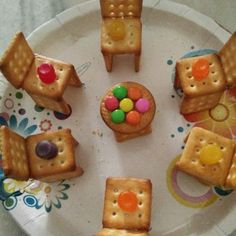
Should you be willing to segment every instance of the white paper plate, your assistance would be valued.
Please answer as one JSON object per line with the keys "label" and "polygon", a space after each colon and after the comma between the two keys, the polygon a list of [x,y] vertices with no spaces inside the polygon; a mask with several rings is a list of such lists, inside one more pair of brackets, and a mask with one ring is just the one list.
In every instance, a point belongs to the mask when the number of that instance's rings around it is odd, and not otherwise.
{"label": "white paper plate", "polygon": [[[83,88],[68,88],[64,96],[72,108],[72,115],[66,119],[60,120],[52,111],[35,109],[34,104],[28,95],[21,90],[17,91],[8,84],[2,76],[1,81],[1,112],[0,123],[9,125],[13,129],[22,134],[27,135],[49,129],[56,130],[61,127],[72,128],[73,134],[80,143],[80,147],[76,149],[76,155],[79,162],[86,172],[82,177],[50,185],[37,182],[17,182],[10,179],[1,180],[0,197],[2,202],[23,229],[28,233],[34,235],[73,235],[86,236],[93,235],[101,229],[105,180],[109,176],[131,176],[151,179],[153,184],[152,229],[150,236],[195,235],[228,235],[235,229],[235,194],[223,192],[216,194],[212,189],[201,185],[195,180],[172,169],[173,161],[182,150],[183,139],[190,128],[198,122],[189,122],[179,115],[179,98],[172,86],[172,79],[176,60],[187,53],[202,49],[210,49],[219,50],[230,35],[209,18],[187,7],[167,1],[149,1],[145,0],[142,17],[143,25],[143,35],[141,65],[140,73],[135,73],[133,67],[133,58],[124,56],[115,58],[112,74],[106,72],[102,56],[100,52],[100,14],[99,1],[92,1],[79,5],[60,14],[55,18],[40,27],[30,35],[29,42],[35,52],[67,61],[74,64],[84,84]],[[152,134],[122,143],[117,143],[114,139],[112,131],[103,123],[99,113],[99,107],[100,99],[108,88],[120,81],[138,81],[152,91],[155,98],[158,111],[153,122],[153,130]]]}

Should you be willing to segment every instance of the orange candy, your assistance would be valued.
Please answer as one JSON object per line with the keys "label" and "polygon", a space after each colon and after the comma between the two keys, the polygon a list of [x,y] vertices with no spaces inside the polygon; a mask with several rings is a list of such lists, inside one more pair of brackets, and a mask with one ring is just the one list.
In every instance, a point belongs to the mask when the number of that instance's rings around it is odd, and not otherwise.
{"label": "orange candy", "polygon": [[126,122],[131,125],[136,125],[140,123],[141,117],[140,113],[136,111],[131,111],[127,113],[126,118]]}
{"label": "orange candy", "polygon": [[202,58],[198,60],[193,64],[192,69],[192,73],[193,77],[197,80],[201,80],[207,77],[209,73],[209,63],[206,59]]}
{"label": "orange candy", "polygon": [[129,87],[128,90],[128,97],[133,100],[135,101],[142,97],[142,93],[140,89],[133,87]]}
{"label": "orange candy", "polygon": [[121,209],[126,212],[134,212],[137,208],[138,204],[138,200],[136,194],[130,191],[123,191],[125,192],[121,192],[118,198],[118,204]]}

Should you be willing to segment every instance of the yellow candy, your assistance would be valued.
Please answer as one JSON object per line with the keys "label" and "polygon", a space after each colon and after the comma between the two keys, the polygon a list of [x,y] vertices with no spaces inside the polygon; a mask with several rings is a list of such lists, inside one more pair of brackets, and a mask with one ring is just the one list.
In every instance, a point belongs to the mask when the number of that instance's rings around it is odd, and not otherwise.
{"label": "yellow candy", "polygon": [[200,150],[200,155],[199,157],[200,161],[204,164],[210,165],[217,164],[219,162],[223,155],[223,153],[219,146],[218,145],[210,144],[205,146]]}
{"label": "yellow candy", "polygon": [[121,108],[124,112],[128,112],[132,110],[134,106],[133,102],[132,100],[128,98],[125,98],[121,100],[119,106],[120,106],[120,110]]}
{"label": "yellow candy", "polygon": [[126,33],[125,29],[125,25],[123,21],[118,19],[119,20],[113,20],[113,22],[109,25],[108,32],[111,38],[116,41],[124,39]]}

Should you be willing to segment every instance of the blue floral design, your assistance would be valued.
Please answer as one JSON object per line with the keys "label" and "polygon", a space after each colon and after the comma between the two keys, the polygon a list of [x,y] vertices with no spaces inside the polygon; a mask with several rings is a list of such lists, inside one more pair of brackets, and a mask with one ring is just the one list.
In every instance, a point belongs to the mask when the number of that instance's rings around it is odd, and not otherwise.
{"label": "blue floral design", "polygon": [[11,115],[8,122],[3,116],[0,116],[0,125],[2,125],[6,126],[15,131],[25,136],[31,134],[37,129],[37,125],[32,125],[28,127],[27,128],[29,122],[28,118],[25,118],[20,121],[18,125],[18,123],[17,119],[15,115]]}
{"label": "blue floral design", "polygon": [[44,207],[47,213],[51,212],[53,206],[59,209],[61,208],[62,204],[61,205],[61,200],[68,200],[68,195],[64,192],[70,188],[70,185],[66,183],[62,180],[60,183],[54,184],[49,185],[44,183],[42,187],[41,186],[41,191],[34,195],[31,194],[25,195],[23,200],[26,205],[30,207],[35,207],[36,209],[40,209]]}

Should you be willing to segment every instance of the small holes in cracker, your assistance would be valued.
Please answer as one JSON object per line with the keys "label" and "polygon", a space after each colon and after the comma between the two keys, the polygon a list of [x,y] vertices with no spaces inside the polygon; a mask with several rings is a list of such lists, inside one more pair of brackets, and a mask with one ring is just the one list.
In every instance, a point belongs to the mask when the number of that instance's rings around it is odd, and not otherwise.
{"label": "small holes in cracker", "polygon": [[140,190],[139,193],[141,196],[143,194],[143,190]]}
{"label": "small holes in cracker", "polygon": [[121,10],[124,9],[124,5],[122,4],[120,4],[118,8]]}
{"label": "small holes in cracker", "polygon": [[128,4],[128,10],[132,11],[134,7],[131,3],[129,6]]}
{"label": "small holes in cracker", "polygon": [[59,153],[61,153],[65,150],[61,148],[60,148],[59,151]]}
{"label": "small holes in cracker", "polygon": [[118,213],[114,212],[112,214],[113,216],[117,216],[115,215]]}
{"label": "small holes in cracker", "polygon": [[110,16],[115,16],[115,14],[112,10],[110,13]]}
{"label": "small holes in cracker", "polygon": [[124,15],[124,12],[120,12],[119,15],[121,17],[125,16]]}
{"label": "small holes in cracker", "polygon": [[142,216],[142,214],[138,214],[138,217],[141,218]]}
{"label": "small holes in cracker", "polygon": [[116,188],[115,187],[113,191],[116,193],[118,192],[118,189]]}
{"label": "small holes in cracker", "polygon": [[114,9],[114,5],[112,4],[110,4],[109,7],[110,9]]}

